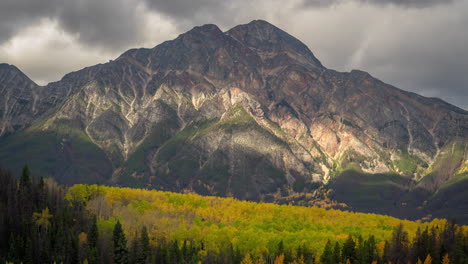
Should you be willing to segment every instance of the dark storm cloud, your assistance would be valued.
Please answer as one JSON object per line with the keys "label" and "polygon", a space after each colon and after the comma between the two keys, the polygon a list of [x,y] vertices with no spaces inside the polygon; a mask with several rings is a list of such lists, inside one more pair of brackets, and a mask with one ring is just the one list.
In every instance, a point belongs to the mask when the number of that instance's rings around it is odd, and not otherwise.
{"label": "dark storm cloud", "polygon": [[[0,0],[0,61],[15,56],[2,56],[1,46],[30,26],[39,24],[45,18],[55,22],[61,30],[74,37],[77,45],[60,54],[58,60],[70,63],[70,67],[62,67],[64,72],[56,73],[42,65],[38,56],[35,62],[30,55],[17,55],[17,61],[22,63],[38,76],[43,72],[44,76],[61,76],[72,68],[76,70],[87,64],[91,65],[102,61],[102,56],[93,61],[97,50],[102,50],[111,56],[116,56],[129,48],[145,45],[154,46],[161,41],[169,39],[195,26],[212,22],[224,29],[255,19],[265,19],[294,35],[310,47],[321,61],[331,68],[346,71],[356,68],[368,71],[375,76],[398,87],[428,96],[436,96],[468,109],[468,54],[465,47],[468,42],[468,1],[460,0],[295,0],[291,1],[271,0],[248,0],[230,1],[206,0]],[[169,29],[160,31],[153,25],[148,26],[149,21],[160,24]],[[161,16],[161,21],[148,19],[149,13]],[[44,55],[50,54],[50,46],[44,45]],[[76,54],[68,60],[62,60],[75,50]],[[388,12],[404,15],[394,19]],[[53,81],[51,77],[42,77],[48,81]],[[83,51],[83,46],[91,52]],[[15,49],[15,54],[22,53]],[[79,58],[85,58],[78,63]]]}
{"label": "dark storm cloud", "polygon": [[[200,19],[207,16],[209,17],[224,13],[228,10],[233,7],[230,1],[206,0],[189,1],[183,0],[144,0],[148,7],[159,12],[166,14],[171,17],[175,18],[179,21],[184,21],[184,22],[196,20]],[[229,19],[227,16],[225,19]]]}
{"label": "dark storm cloud", "polygon": [[0,43],[7,41],[19,31],[28,26],[36,24],[42,19],[47,18],[55,20],[59,23],[64,30],[72,34],[78,34],[80,41],[95,46],[99,46],[113,48],[121,48],[126,46],[130,43],[134,43],[138,36],[138,27],[141,23],[141,17],[138,13],[136,2],[129,0],[42,0],[3,0],[0,4]]}
{"label": "dark storm cloud", "polygon": [[[253,20],[258,15],[266,11],[267,10],[261,10],[255,5],[263,2],[258,0],[244,0],[230,1],[208,0],[197,0],[193,1],[181,0],[143,0],[150,10],[166,15],[177,27],[183,31],[187,30],[197,25],[211,23],[215,23],[221,28],[230,26],[241,23],[245,23],[244,19],[251,16]],[[273,7],[274,1],[271,1]]]}
{"label": "dark storm cloud", "polygon": [[445,4],[449,4],[454,1],[452,0],[358,0],[365,3],[376,4],[381,4],[385,5],[390,4],[407,7],[420,7],[424,8],[425,7],[429,7],[434,5]]}
{"label": "dark storm cloud", "polygon": [[141,17],[138,13],[136,2],[129,0],[78,0],[80,1],[67,0],[64,4],[60,6],[57,17],[59,22],[66,31],[80,34],[80,41],[93,45],[97,45],[109,48],[121,48],[134,43],[140,37],[138,27],[142,24]]}
{"label": "dark storm cloud", "polygon": [[144,33],[141,29],[143,22],[145,8],[164,15],[183,30],[201,23],[217,21],[222,25],[231,23],[236,16],[230,12],[243,9],[248,3],[237,2],[235,6],[229,1],[205,0],[192,1],[180,0],[39,0],[3,0],[0,4],[0,44],[8,40],[20,30],[30,25],[37,23],[43,18],[56,19],[64,30],[72,34],[78,34],[80,41],[89,45],[113,49],[119,49],[137,43]]}
{"label": "dark storm cloud", "polygon": [[303,0],[303,4],[306,6],[315,6],[324,7],[332,5],[337,4],[354,1],[354,2],[358,2],[367,4],[380,5],[394,5],[402,7],[413,8],[423,8],[430,7],[435,5],[444,4],[449,4],[457,0]]}
{"label": "dark storm cloud", "polygon": [[[21,29],[38,21],[42,18],[49,18],[57,20],[66,31],[72,34],[79,34],[79,40],[93,46],[99,46],[112,49],[125,47],[129,45],[137,43],[137,39],[142,37],[141,27],[143,23],[141,11],[138,7],[144,5],[153,11],[163,14],[182,30],[204,23],[215,22],[220,26],[229,26],[235,23],[240,23],[242,18],[265,14],[268,10],[257,10],[256,5],[263,1],[255,0],[226,1],[210,0],[105,0],[3,0],[0,4],[0,43],[9,39]],[[303,0],[302,4],[298,3],[298,6],[307,7],[325,6],[353,1],[368,4],[375,4],[379,5],[392,4],[407,7],[427,7],[437,4],[447,4],[453,2],[452,0]],[[279,6],[272,5],[274,9]]]}
{"label": "dark storm cloud", "polygon": [[404,89],[413,91],[429,97],[437,97],[468,110],[468,52],[466,46],[468,42],[468,31],[464,30],[468,25],[468,1],[460,2],[452,7],[443,7],[437,10],[437,15],[430,9],[409,13],[418,17],[421,22],[405,22],[400,24],[397,18],[393,20],[394,24],[390,23],[387,30],[375,30],[372,37],[373,41],[367,46],[365,54],[357,66],[373,73],[387,82]]}
{"label": "dark storm cloud", "polygon": [[39,20],[44,17],[50,16],[56,12],[55,8],[59,2],[58,0],[44,0],[40,1],[28,0],[3,0],[0,4],[0,43],[9,39],[19,30]]}

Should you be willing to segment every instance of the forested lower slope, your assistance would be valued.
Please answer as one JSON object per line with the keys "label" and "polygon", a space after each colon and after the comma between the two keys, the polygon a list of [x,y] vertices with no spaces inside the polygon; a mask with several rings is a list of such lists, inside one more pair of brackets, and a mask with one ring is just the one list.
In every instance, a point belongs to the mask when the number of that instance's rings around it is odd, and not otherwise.
{"label": "forested lower slope", "polygon": [[95,185],[76,185],[68,189],[49,180],[33,180],[26,166],[19,182],[8,172],[0,172],[0,262],[11,261],[18,263],[238,263],[417,263],[418,259],[427,263],[468,263],[468,228],[458,226],[445,220],[436,220],[424,223],[403,220],[381,215],[346,212],[317,208],[242,201],[231,198],[209,197],[192,194],[183,194],[150,190],[110,187]]}

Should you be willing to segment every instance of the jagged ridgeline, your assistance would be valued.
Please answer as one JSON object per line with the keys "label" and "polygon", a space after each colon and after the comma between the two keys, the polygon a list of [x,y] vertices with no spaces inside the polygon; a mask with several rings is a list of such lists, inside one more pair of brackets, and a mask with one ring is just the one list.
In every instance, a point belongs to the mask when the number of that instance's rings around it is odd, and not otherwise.
{"label": "jagged ridgeline", "polygon": [[68,189],[55,183],[51,178],[38,180],[31,177],[26,166],[19,181],[7,172],[0,170],[0,246],[0,261],[10,263],[159,263],[167,264],[184,263],[218,263],[231,264],[264,263],[287,264],[319,263],[326,264],[349,263],[423,263],[466,263],[468,259],[468,228],[443,220],[435,220],[425,223],[402,220],[387,216],[329,210],[313,207],[304,207],[242,201],[231,198],[214,197],[149,190],[88,185],[76,185]]}
{"label": "jagged ridgeline", "polygon": [[[18,172],[25,161],[41,175],[53,176],[59,183],[101,183],[123,186],[152,188],[181,192],[185,191],[259,201],[285,201],[306,204],[317,200],[316,193],[327,193],[328,198],[352,210],[383,213],[410,218],[441,216],[468,221],[468,199],[465,191],[468,186],[467,156],[468,142],[468,113],[439,99],[423,97],[386,84],[361,71],[339,72],[326,68],[302,42],[267,22],[257,20],[222,32],[215,24],[196,27],[174,39],[150,49],[132,49],[110,62],[93,66],[65,75],[62,80],[39,87],[14,66],[2,64],[0,70],[0,163]],[[317,188],[325,185],[327,192],[317,192]]]}

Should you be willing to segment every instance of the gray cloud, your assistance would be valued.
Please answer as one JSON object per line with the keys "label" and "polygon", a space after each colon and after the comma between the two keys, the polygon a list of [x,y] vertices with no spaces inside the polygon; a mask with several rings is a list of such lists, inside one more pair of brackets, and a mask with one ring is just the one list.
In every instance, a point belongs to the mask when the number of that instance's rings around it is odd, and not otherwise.
{"label": "gray cloud", "polygon": [[[205,18],[209,18],[217,16],[221,13],[224,13],[235,6],[230,5],[229,1],[207,0],[190,1],[182,0],[145,0],[145,1],[149,8],[165,14],[176,19],[180,22],[185,23],[191,23],[196,22]],[[229,19],[230,18],[226,18],[222,20]]]}
{"label": "gray cloud", "polygon": [[453,2],[455,0],[360,0],[360,1],[365,3],[386,5],[388,4],[401,6],[410,7],[420,8],[429,7],[435,5],[444,4],[449,4]]}
{"label": "gray cloud", "polygon": [[24,27],[36,22],[40,20],[41,18],[49,16],[55,12],[55,8],[58,4],[58,0],[45,0],[41,1],[27,0],[5,0],[0,3],[0,42],[4,42],[13,36],[18,31]]}
{"label": "gray cloud", "polygon": [[430,7],[436,5],[443,5],[450,4],[457,0],[303,0],[303,6],[325,7],[329,6],[353,1],[358,2],[365,4],[380,5],[392,5],[409,8],[423,8]]}
{"label": "gray cloud", "polygon": [[[112,49],[125,47],[136,44],[149,33],[142,31],[145,21],[145,15],[149,12],[157,13],[163,15],[182,31],[187,30],[196,25],[207,23],[215,23],[222,27],[231,26],[235,23],[245,22],[245,18],[255,18],[261,11],[256,10],[256,4],[264,4],[268,1],[260,0],[219,1],[215,0],[198,0],[194,1],[180,0],[40,0],[5,0],[0,3],[0,43],[5,42],[26,26],[34,24],[44,18],[48,18],[58,21],[63,29],[71,34],[78,34],[81,42],[93,46],[98,46]],[[268,2],[274,3],[278,0]]]}
{"label": "gray cloud", "polygon": [[97,45],[112,48],[122,48],[134,43],[138,40],[140,33],[138,29],[142,23],[142,18],[134,1],[130,0],[82,0],[78,1],[66,1],[60,7],[58,11],[57,18],[59,22],[66,31],[73,33],[80,34],[80,41],[93,45]]}
{"label": "gray cloud", "polygon": [[[0,61],[16,64],[34,79],[44,82],[55,80],[69,71],[111,59],[129,48],[142,46],[151,47],[164,40],[168,40],[196,25],[214,23],[226,30],[233,26],[255,19],[265,19],[292,34],[307,44],[317,57],[328,67],[344,71],[356,68],[368,71],[375,76],[398,87],[428,96],[437,96],[468,110],[468,54],[465,47],[468,42],[468,2],[463,0],[294,0],[290,1],[272,0],[249,0],[229,1],[207,0],[34,0],[2,0],[0,4]],[[24,29],[39,26],[46,27],[56,26],[55,32],[39,45],[31,44],[35,38],[47,38],[32,30]],[[45,18],[55,23],[41,23]],[[28,52],[18,50],[27,48]]]}
{"label": "gray cloud", "polygon": [[[264,10],[271,6],[275,8],[282,8],[285,3],[275,1],[249,0],[230,1],[202,0],[190,1],[182,0],[46,0],[4,0],[0,5],[0,43],[9,39],[24,27],[36,23],[42,18],[56,19],[67,32],[79,35],[79,40],[90,45],[111,48],[120,48],[138,43],[145,33],[141,31],[144,15],[138,7],[146,6],[148,10],[165,15],[183,31],[195,25],[206,23],[216,23],[220,26],[231,26],[235,23],[246,22],[241,19],[250,18],[254,19],[258,16],[268,16],[269,10]],[[381,5],[393,5],[418,8],[431,6],[439,4],[448,4],[457,0],[301,0],[296,2],[296,6],[300,8],[307,8],[320,6],[325,7],[332,5],[338,5],[350,2],[358,2],[362,4]]]}
{"label": "gray cloud", "polygon": [[47,18],[57,20],[65,31],[79,36],[79,40],[90,45],[113,48],[122,48],[137,42],[140,33],[138,29],[142,23],[141,16],[138,12],[138,2],[130,0],[81,0],[77,1],[71,0],[5,0],[0,3],[0,43],[8,40],[23,28],[37,23],[42,19]]}
{"label": "gray cloud", "polygon": [[181,31],[185,31],[197,25],[212,23],[216,24],[222,28],[232,27],[236,24],[247,22],[246,19],[252,20],[263,14],[266,10],[257,7],[268,2],[273,7],[278,0],[267,1],[263,0],[244,0],[230,1],[208,0],[186,1],[188,0],[143,0],[150,10],[166,15]]}
{"label": "gray cloud", "polygon": [[[365,52],[360,61],[357,61],[355,67],[365,69],[389,83],[401,88],[413,91],[429,97],[439,97],[468,110],[468,59],[468,54],[466,46],[468,42],[468,31],[462,30],[468,26],[468,2],[464,1],[450,7],[441,6],[437,9],[429,9],[408,11],[405,15],[394,15],[385,26],[376,27],[366,36],[372,40],[364,44]],[[414,21],[415,16],[419,19]]]}

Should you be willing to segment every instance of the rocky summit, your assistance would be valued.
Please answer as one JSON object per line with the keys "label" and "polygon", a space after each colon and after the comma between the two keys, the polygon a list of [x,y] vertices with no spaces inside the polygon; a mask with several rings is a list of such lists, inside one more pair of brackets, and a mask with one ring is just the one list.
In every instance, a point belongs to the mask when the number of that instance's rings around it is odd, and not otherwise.
{"label": "rocky summit", "polygon": [[391,214],[402,217],[415,218],[441,216],[468,220],[468,153],[468,112],[436,98],[428,98],[387,85],[363,71],[339,72],[326,68],[301,41],[265,21],[257,20],[223,32],[215,25],[203,25],[150,49],[145,48],[128,50],[115,60],[67,74],[59,81],[43,86],[37,85],[13,65],[0,64],[0,163],[18,172],[25,163],[41,175],[54,177],[60,183],[96,183],[149,188],[223,196],[231,196],[243,199],[341,207],[353,210]]}

